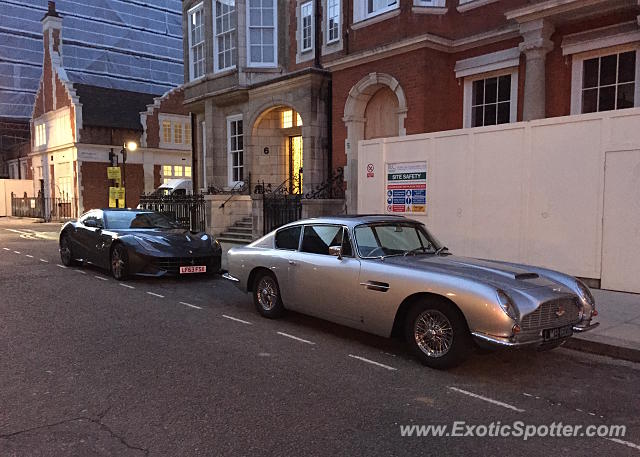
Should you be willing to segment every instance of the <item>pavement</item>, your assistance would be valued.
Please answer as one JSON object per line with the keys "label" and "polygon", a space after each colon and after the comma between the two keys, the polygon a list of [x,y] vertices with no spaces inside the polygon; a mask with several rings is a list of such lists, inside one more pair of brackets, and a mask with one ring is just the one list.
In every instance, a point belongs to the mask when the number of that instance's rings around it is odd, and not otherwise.
{"label": "pavement", "polygon": [[[55,224],[17,224],[0,219],[0,439],[0,455],[9,457],[178,456],[290,456],[521,455],[589,455],[628,456],[640,454],[640,384],[640,364],[561,348],[545,352],[521,350],[477,353],[461,366],[447,371],[430,370],[408,355],[403,344],[291,312],[276,320],[263,319],[255,310],[251,298],[220,277],[199,276],[160,279],[140,278],[121,283],[93,267],[66,268],[60,266],[56,243],[48,236],[60,226]],[[624,436],[539,436],[530,438],[477,436],[402,436],[401,426],[451,425],[462,422],[465,427],[485,427],[496,423],[542,427],[552,424],[605,427],[623,425]]]}

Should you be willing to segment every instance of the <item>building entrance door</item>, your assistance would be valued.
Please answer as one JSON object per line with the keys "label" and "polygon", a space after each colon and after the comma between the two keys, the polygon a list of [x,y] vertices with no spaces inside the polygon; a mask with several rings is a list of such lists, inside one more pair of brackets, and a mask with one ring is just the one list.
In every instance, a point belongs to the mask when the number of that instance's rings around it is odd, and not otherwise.
{"label": "building entrance door", "polygon": [[303,140],[302,136],[289,136],[289,192],[292,194],[302,194],[303,184]]}

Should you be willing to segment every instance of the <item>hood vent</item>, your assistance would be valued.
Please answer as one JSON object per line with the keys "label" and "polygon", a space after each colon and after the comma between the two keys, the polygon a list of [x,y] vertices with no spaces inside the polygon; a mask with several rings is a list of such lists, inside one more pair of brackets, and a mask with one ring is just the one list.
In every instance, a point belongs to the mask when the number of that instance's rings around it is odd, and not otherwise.
{"label": "hood vent", "polygon": [[518,280],[534,279],[539,278],[539,275],[536,273],[521,273],[515,275],[515,279]]}

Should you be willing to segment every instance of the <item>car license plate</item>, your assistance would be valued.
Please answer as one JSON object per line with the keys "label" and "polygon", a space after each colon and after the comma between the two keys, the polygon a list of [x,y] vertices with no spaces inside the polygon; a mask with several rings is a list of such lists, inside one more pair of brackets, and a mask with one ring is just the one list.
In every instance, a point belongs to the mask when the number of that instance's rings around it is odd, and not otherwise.
{"label": "car license plate", "polygon": [[206,273],[206,266],[181,266],[180,269],[180,274],[199,273]]}
{"label": "car license plate", "polygon": [[550,341],[565,338],[572,336],[573,331],[572,329],[572,325],[567,325],[567,326],[556,328],[543,330],[543,337],[544,341]]}

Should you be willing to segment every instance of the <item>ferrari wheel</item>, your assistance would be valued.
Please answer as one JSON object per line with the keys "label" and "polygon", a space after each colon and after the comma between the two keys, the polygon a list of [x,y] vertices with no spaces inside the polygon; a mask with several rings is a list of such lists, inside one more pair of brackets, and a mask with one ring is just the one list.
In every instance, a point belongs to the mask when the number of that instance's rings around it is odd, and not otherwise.
{"label": "ferrari wheel", "polygon": [[71,243],[68,234],[64,234],[60,241],[60,255],[63,265],[68,266],[74,266],[80,264],[75,258],[72,249]]}
{"label": "ferrari wheel", "polygon": [[433,368],[441,369],[450,368],[460,364],[468,357],[472,347],[472,340],[464,318],[460,311],[451,304],[443,301],[427,301],[418,303],[409,310],[405,324],[405,334],[407,342],[416,356],[420,359],[422,363]]}
{"label": "ferrari wheel", "polygon": [[128,276],[128,258],[126,249],[118,243],[113,249],[111,255],[111,272],[113,276],[116,280],[125,280]]}
{"label": "ferrari wheel", "polygon": [[269,318],[276,318],[282,315],[284,311],[284,307],[281,299],[279,287],[276,278],[271,273],[265,272],[257,276],[253,288],[254,304],[262,316]]}

